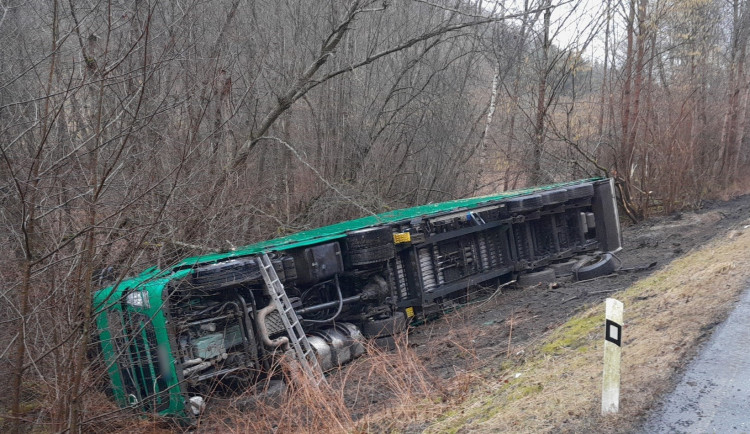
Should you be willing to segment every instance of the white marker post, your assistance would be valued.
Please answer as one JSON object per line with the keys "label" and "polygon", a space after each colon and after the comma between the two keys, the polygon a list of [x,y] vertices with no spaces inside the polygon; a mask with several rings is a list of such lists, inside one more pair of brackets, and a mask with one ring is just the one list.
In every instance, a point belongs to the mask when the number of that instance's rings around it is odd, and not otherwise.
{"label": "white marker post", "polygon": [[606,298],[606,309],[603,380],[602,389],[602,405],[601,410],[603,415],[618,413],[619,409],[620,375],[622,334],[623,316],[623,303],[613,298]]}

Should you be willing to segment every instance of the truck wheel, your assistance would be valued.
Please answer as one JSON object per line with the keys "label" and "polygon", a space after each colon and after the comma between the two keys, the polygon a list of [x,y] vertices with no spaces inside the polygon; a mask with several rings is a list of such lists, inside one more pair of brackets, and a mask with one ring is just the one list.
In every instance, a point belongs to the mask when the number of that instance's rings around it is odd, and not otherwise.
{"label": "truck wheel", "polygon": [[355,231],[348,232],[346,236],[346,244],[349,249],[365,249],[393,243],[393,237],[391,228],[387,226],[377,226]]}
{"label": "truck wheel", "polygon": [[615,262],[612,254],[606,253],[601,255],[597,255],[592,257],[587,257],[581,260],[575,265],[573,267],[572,271],[577,280],[586,280],[608,275],[614,273],[616,270]]}
{"label": "truck wheel", "polygon": [[[191,283],[196,286],[201,286],[205,287],[238,284],[244,283],[261,278],[260,270],[254,258],[248,258],[244,258],[232,259],[221,262],[200,266],[193,271],[191,278]],[[275,269],[283,275],[283,268],[280,261],[272,261]]]}
{"label": "truck wheel", "polygon": [[397,312],[392,316],[384,319],[365,321],[363,328],[363,336],[371,338],[377,338],[389,336],[392,336],[406,330],[408,324],[406,316],[403,312]]}
{"label": "truck wheel", "polygon": [[554,270],[548,268],[541,271],[534,272],[523,274],[518,277],[517,281],[520,286],[527,287],[535,286],[541,284],[546,284],[555,282],[556,278]]}
{"label": "truck wheel", "polygon": [[541,194],[542,202],[544,206],[554,205],[568,201],[568,192],[564,189],[559,190],[554,190],[545,192]]}
{"label": "truck wheel", "polygon": [[394,250],[393,245],[389,244],[371,248],[349,251],[348,258],[350,264],[354,266],[365,265],[386,261],[392,259],[394,256]]}
{"label": "truck wheel", "polygon": [[346,239],[347,262],[353,266],[366,265],[386,261],[393,258],[395,254],[392,231],[390,227],[385,226],[383,227],[374,227],[348,233]]}
{"label": "truck wheel", "polygon": [[575,259],[570,259],[570,260],[563,262],[550,264],[549,266],[555,273],[555,277],[568,276],[573,273],[572,269],[579,261]]}
{"label": "truck wheel", "polygon": [[535,210],[542,207],[543,204],[541,195],[536,194],[536,195],[523,196],[509,199],[506,203],[507,203],[507,209],[511,212],[523,212]]}
{"label": "truck wheel", "polygon": [[567,188],[568,200],[587,198],[594,196],[594,189],[592,184],[582,184],[580,185],[572,186]]}

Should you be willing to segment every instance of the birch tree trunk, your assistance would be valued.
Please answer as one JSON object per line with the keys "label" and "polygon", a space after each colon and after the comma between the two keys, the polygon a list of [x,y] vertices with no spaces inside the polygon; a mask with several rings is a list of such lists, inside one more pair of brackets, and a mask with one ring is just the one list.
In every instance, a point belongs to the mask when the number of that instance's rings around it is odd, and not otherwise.
{"label": "birch tree trunk", "polygon": [[487,146],[487,138],[496,108],[500,71],[500,66],[498,62],[493,78],[491,88],[491,95],[485,125],[482,133],[480,137],[479,162],[475,180],[472,190],[473,194],[476,194],[482,185],[482,179],[486,162]]}

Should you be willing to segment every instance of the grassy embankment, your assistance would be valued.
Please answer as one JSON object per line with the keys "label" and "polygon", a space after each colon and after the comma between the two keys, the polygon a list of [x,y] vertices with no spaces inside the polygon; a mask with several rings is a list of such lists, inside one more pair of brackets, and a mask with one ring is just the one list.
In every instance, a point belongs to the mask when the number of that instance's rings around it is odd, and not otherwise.
{"label": "grassy embankment", "polygon": [[732,231],[707,245],[672,262],[668,266],[628,288],[611,295],[625,304],[625,314],[620,415],[600,417],[604,308],[603,304],[590,307],[524,351],[521,359],[503,362],[500,376],[485,376],[478,390],[465,400],[446,412],[428,428],[427,432],[495,432],[502,431],[525,432],[563,431],[628,432],[673,384],[675,374],[695,352],[696,348],[727,315],[750,279],[750,228]]}

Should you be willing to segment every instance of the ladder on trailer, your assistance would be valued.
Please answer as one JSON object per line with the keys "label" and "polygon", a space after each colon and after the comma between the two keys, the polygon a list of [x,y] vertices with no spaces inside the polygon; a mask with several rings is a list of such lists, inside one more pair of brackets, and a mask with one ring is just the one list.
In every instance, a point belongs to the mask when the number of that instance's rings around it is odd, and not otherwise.
{"label": "ladder on trailer", "polygon": [[268,255],[264,253],[256,258],[271,299],[279,313],[289,338],[289,342],[291,346],[297,362],[308,379],[317,386],[326,381],[313,349],[306,336],[299,320],[288,298],[285,290]]}

